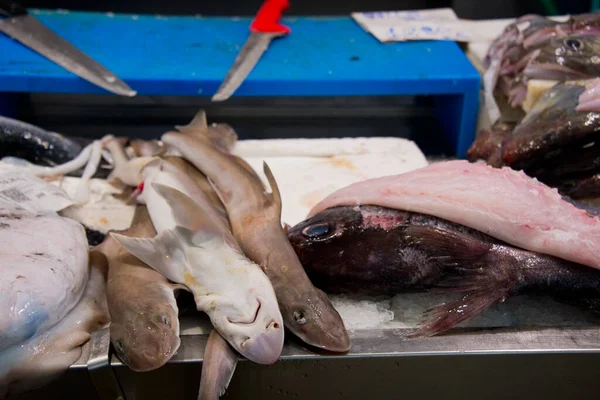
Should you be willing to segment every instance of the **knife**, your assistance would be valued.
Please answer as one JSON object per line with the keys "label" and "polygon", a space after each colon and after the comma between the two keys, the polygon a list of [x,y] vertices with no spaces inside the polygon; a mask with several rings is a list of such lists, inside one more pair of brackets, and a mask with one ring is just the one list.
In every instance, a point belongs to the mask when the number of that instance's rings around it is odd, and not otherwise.
{"label": "knife", "polygon": [[71,72],[115,94],[126,96],[135,96],[137,93],[110,71],[66,41],[29,14],[27,10],[18,4],[9,0],[0,0],[0,30],[9,36],[42,55]]}
{"label": "knife", "polygon": [[278,23],[282,13],[289,7],[289,0],[266,0],[261,7],[258,12],[250,27],[250,35],[234,61],[224,80],[213,97],[211,101],[223,101],[229,98],[241,84],[249,74],[257,63],[262,55],[268,48],[270,43],[274,38],[288,35],[292,31],[287,27]]}

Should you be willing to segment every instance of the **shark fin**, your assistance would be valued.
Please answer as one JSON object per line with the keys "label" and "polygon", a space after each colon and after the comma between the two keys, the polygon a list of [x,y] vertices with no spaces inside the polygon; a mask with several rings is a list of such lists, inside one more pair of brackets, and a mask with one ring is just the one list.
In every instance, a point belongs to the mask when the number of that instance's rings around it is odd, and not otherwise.
{"label": "shark fin", "polygon": [[165,231],[153,238],[135,238],[112,232],[110,233],[111,237],[133,255],[149,266],[154,269],[173,282],[180,283],[184,282],[184,267],[187,262],[183,253],[180,249],[180,238],[176,229]]}

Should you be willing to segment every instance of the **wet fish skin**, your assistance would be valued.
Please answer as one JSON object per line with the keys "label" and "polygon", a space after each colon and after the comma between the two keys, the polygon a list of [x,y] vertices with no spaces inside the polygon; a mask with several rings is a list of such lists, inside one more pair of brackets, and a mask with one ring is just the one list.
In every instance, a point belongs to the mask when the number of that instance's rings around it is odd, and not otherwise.
{"label": "wet fish skin", "polygon": [[0,116],[0,159],[6,156],[22,158],[37,165],[52,166],[63,164],[77,157],[82,149],[81,145],[57,133],[49,132],[30,124],[6,117]]}
{"label": "wet fish skin", "polygon": [[412,336],[429,336],[441,333],[510,296],[528,292],[551,294],[556,299],[588,310],[597,315],[600,311],[600,271],[554,257],[518,249],[472,229],[431,216],[374,206],[342,206],[324,210],[289,230],[290,241],[307,271],[327,291],[342,293],[346,292],[385,295],[414,291],[426,291],[434,288],[464,294],[458,301],[433,309],[424,323]]}
{"label": "wet fish skin", "polygon": [[[149,267],[118,244],[111,236],[107,235],[105,240],[97,249],[105,254],[109,263],[109,269],[107,285],[107,294],[108,306],[111,317],[110,334],[112,344],[119,358],[134,371],[149,371],[159,368],[169,361],[180,346],[178,310],[174,291],[185,290],[183,286],[172,284],[162,275]],[[119,233],[131,237],[154,237],[156,233],[145,205],[137,205],[130,229]]]}
{"label": "wet fish skin", "polygon": [[68,370],[71,365],[80,359],[83,347],[89,340],[93,332],[106,326],[110,322],[106,301],[106,294],[107,260],[100,252],[90,251],[89,258],[89,278],[82,296],[77,304],[54,326],[46,332],[41,333],[25,341],[0,352],[0,399],[11,398],[44,386],[59,377]]}
{"label": "wet fish skin", "polygon": [[271,187],[272,193],[267,193],[260,178],[237,159],[215,149],[204,140],[180,134],[168,133],[162,136],[163,143],[179,152],[214,183],[227,210],[234,236],[245,254],[262,267],[273,285],[286,328],[310,345],[334,352],[347,352],[350,347],[350,341],[341,318],[324,293],[312,285],[301,265],[283,230],[281,223],[281,199],[275,180],[265,163],[265,172]]}
{"label": "wet fish skin", "polygon": [[536,159],[563,146],[578,142],[600,130],[600,113],[594,112],[576,112],[575,108],[578,103],[578,97],[585,89],[584,83],[575,82],[564,82],[556,85],[543,94],[531,110],[513,131],[512,135],[502,142],[502,159],[508,165],[516,169],[525,169]]}
{"label": "wet fish skin", "polygon": [[471,161],[484,160],[491,166],[498,167],[504,166],[501,156],[501,148],[503,140],[510,136],[514,128],[514,124],[504,123],[498,123],[491,127],[481,132],[470,147],[467,153],[467,159]]}
{"label": "wet fish skin", "polygon": [[570,35],[563,38],[553,38],[546,44],[539,49],[540,51],[533,64],[525,68],[524,73],[531,79],[544,79],[564,81],[570,79],[581,79],[595,77],[600,74],[600,60],[597,58],[600,53],[600,37],[591,35]]}
{"label": "wet fish skin", "polygon": [[0,202],[0,262],[2,274],[0,281],[0,351],[35,336],[46,332],[61,321],[77,304],[82,296],[89,278],[88,257],[88,247],[84,229],[78,222],[51,212],[39,213],[31,212]]}
{"label": "wet fish skin", "polygon": [[284,338],[283,322],[272,285],[259,266],[243,255],[223,217],[212,205],[202,190],[194,181],[171,162],[160,159],[147,165],[143,170],[144,184],[141,199],[146,205],[158,235],[152,239],[130,238],[116,234],[110,234],[133,254],[172,281],[186,286],[194,295],[197,309],[207,313],[215,329],[241,354],[252,361],[264,364],[271,364],[277,361],[282,350]]}
{"label": "wet fish skin", "polygon": [[588,136],[582,141],[562,146],[545,154],[539,158],[532,161],[525,171],[529,175],[535,177],[541,181],[551,186],[560,186],[561,182],[572,179],[579,179],[591,176],[595,173],[600,171],[600,133]]}

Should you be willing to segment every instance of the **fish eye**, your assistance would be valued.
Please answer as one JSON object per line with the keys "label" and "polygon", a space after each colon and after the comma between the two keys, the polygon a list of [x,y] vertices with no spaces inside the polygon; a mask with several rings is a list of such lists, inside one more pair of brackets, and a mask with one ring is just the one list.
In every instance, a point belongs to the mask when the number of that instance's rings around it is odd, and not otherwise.
{"label": "fish eye", "polygon": [[161,316],[161,322],[167,326],[171,327],[170,326],[170,321],[168,317],[166,316]]}
{"label": "fish eye", "polygon": [[302,230],[302,234],[306,237],[313,238],[317,238],[325,235],[329,233],[330,229],[329,224],[327,223],[322,223],[313,225],[307,227]]}
{"label": "fish eye", "polygon": [[298,310],[293,312],[293,317],[296,323],[300,325],[302,325],[306,323],[307,321],[304,311],[300,310]]}
{"label": "fish eye", "polygon": [[565,43],[566,46],[574,50],[580,50],[583,45],[581,41],[577,39],[566,39],[564,43]]}

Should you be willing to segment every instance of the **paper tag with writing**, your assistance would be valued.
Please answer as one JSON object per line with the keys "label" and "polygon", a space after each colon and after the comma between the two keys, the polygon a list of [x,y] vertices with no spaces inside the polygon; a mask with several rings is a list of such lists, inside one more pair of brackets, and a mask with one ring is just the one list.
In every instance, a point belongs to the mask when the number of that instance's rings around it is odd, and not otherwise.
{"label": "paper tag with writing", "polygon": [[406,11],[372,12],[360,12],[351,14],[355,21],[364,29],[373,35],[381,42],[387,42],[417,40],[444,40],[464,42],[481,41],[479,30],[481,25],[481,21],[475,21],[459,19],[451,8],[442,8],[441,9]]}
{"label": "paper tag with writing", "polygon": [[0,198],[5,202],[17,205],[25,209],[33,212],[44,211],[60,211],[74,204],[65,191],[58,187],[37,177],[26,173],[14,171],[0,174]]}

